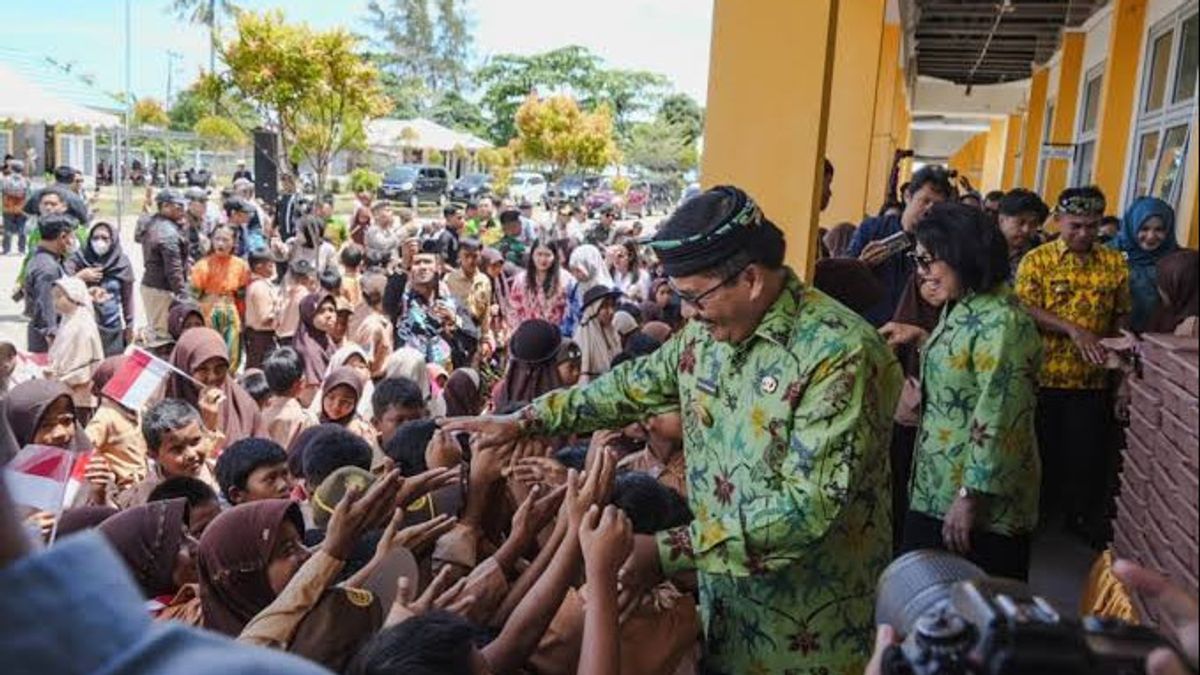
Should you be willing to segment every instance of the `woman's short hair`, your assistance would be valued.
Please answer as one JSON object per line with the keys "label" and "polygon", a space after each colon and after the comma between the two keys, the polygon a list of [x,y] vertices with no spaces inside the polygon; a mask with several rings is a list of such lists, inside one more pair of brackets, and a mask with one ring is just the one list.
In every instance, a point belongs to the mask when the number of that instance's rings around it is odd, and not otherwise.
{"label": "woman's short hair", "polygon": [[1007,244],[997,225],[981,210],[956,203],[946,202],[933,205],[917,226],[916,239],[935,259],[946,262],[957,274],[965,291],[986,292],[1007,279],[1009,267]]}

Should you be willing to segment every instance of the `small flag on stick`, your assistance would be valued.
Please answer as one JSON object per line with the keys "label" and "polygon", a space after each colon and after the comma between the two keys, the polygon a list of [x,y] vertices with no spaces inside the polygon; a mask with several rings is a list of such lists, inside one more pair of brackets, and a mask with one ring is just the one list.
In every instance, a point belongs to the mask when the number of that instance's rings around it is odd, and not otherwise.
{"label": "small flag on stick", "polygon": [[61,511],[77,454],[61,448],[39,445],[29,445],[22,449],[4,469],[4,480],[14,503],[27,507],[56,514]]}
{"label": "small flag on stick", "polygon": [[[120,403],[127,408],[134,411],[141,410],[169,375],[178,371],[168,363],[139,348],[135,348],[118,371],[113,376],[102,390],[102,394]],[[193,379],[185,374],[188,380]]]}

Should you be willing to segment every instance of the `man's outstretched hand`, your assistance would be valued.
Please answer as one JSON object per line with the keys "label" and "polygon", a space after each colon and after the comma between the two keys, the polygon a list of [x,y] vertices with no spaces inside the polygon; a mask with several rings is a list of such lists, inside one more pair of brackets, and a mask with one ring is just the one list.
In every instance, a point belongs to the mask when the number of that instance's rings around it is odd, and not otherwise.
{"label": "man's outstretched hand", "polygon": [[438,420],[438,426],[444,431],[455,433],[465,432],[471,436],[472,447],[479,450],[494,449],[505,449],[522,438],[523,433],[520,418],[515,414],[510,415],[444,418]]}

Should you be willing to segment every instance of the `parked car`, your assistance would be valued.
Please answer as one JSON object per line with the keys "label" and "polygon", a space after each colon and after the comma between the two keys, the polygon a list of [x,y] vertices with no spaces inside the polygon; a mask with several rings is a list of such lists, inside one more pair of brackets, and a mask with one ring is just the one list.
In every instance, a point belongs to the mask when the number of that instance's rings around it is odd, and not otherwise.
{"label": "parked car", "polygon": [[610,207],[617,209],[618,218],[622,218],[625,204],[621,195],[615,191],[611,179],[605,178],[598,182],[594,188],[588,193],[584,200],[584,205],[589,217],[595,217],[603,208]]}
{"label": "parked car", "polygon": [[456,181],[450,191],[450,200],[457,202],[465,202],[482,198],[491,195],[493,188],[491,175],[483,173],[474,173],[465,175]]}
{"label": "parked car", "polygon": [[652,214],[651,185],[645,181],[636,181],[631,184],[624,197],[624,208],[626,216],[641,218]]}
{"label": "parked car", "polygon": [[599,177],[579,175],[570,175],[564,177],[560,180],[547,191],[546,206],[553,209],[563,203],[574,204],[581,204],[588,193],[599,181]]}
{"label": "parked car", "polygon": [[547,182],[543,174],[532,172],[514,172],[509,180],[508,194],[516,203],[525,200],[531,202],[544,202],[547,190]]}
{"label": "parked car", "polygon": [[380,198],[403,203],[415,209],[422,203],[436,203],[442,205],[448,202],[447,194],[449,183],[448,173],[444,167],[428,165],[398,165],[385,172],[382,184],[377,193]]}

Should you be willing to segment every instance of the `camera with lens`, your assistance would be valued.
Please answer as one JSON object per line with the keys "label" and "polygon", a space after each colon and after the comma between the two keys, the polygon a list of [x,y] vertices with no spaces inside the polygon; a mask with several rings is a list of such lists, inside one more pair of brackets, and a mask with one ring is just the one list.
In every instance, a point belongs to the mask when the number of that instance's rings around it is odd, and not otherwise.
{"label": "camera with lens", "polygon": [[884,656],[882,672],[907,675],[940,674],[1135,674],[1143,673],[1146,657],[1153,649],[1170,645],[1152,629],[1116,620],[1087,617],[1078,622],[1063,617],[1051,604],[1017,580],[989,577],[972,563],[945,551],[921,550],[908,553],[894,561],[880,576],[876,608],[876,623],[888,624],[906,638],[902,644],[889,648]]}

